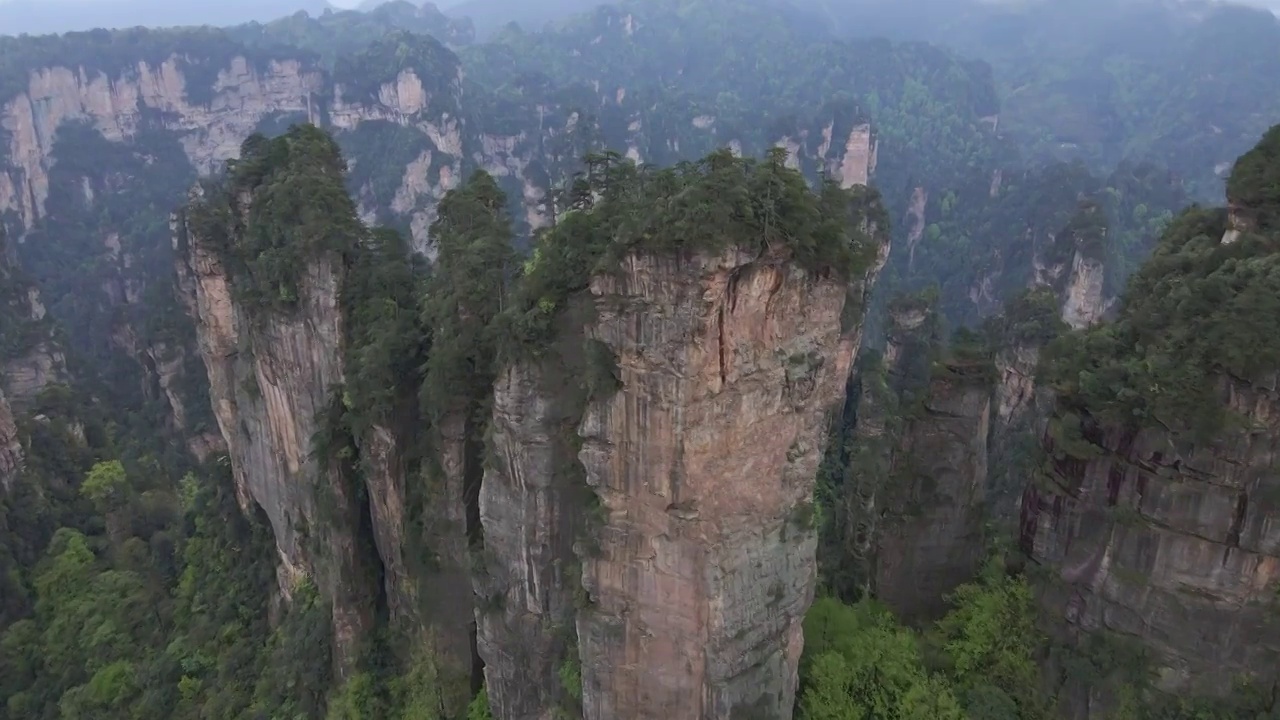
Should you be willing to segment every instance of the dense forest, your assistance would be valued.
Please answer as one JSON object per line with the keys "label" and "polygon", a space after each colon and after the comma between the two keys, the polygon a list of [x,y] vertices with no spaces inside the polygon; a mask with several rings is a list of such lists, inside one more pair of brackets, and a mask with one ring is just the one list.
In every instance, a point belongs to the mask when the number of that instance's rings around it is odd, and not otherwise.
{"label": "dense forest", "polygon": [[[1021,10],[978,4],[670,0],[547,7],[499,27],[488,2],[443,11],[399,0],[360,10],[302,13],[223,28],[139,29],[0,39],[0,718],[508,719],[533,703],[549,718],[633,715],[608,704],[612,669],[590,666],[602,646],[633,641],[611,623],[610,594],[630,587],[624,621],[661,597],[662,613],[684,614],[660,549],[624,565],[634,515],[690,543],[719,510],[679,496],[715,465],[674,466],[653,517],[598,475],[595,457],[637,440],[601,438],[670,405],[690,425],[759,411],[725,389],[772,361],[785,416],[822,415],[825,447],[783,443],[787,493],[801,457],[821,457],[799,502],[746,522],[767,544],[743,552],[772,582],[697,576],[724,594],[707,603],[708,655],[687,673],[715,690],[777,661],[800,720],[977,719],[1251,720],[1280,716],[1274,697],[1272,552],[1271,391],[1279,364],[1274,259],[1280,224],[1280,143],[1275,16],[1239,6],[1035,4]],[[842,289],[825,317],[852,367],[818,413],[798,401],[841,361],[810,326],[827,283]],[[777,717],[780,713],[717,699],[689,717]],[[730,470],[732,494],[752,495],[765,460],[752,456]],[[727,299],[701,337],[682,296]],[[787,611],[782,581],[799,587],[803,630],[776,630]],[[1247,643],[1201,620],[1238,606]],[[131,83],[169,62],[181,81],[130,92]],[[800,536],[811,574],[768,554]],[[733,315],[760,299],[769,314],[738,336]],[[1194,682],[1196,653],[1223,668],[1210,687]],[[674,456],[741,440],[691,435]],[[1080,555],[1106,530],[1106,561]],[[664,371],[656,396],[628,394]],[[778,656],[736,668],[775,641]],[[637,566],[659,579],[628,586]],[[810,308],[785,304],[798,286]]]}

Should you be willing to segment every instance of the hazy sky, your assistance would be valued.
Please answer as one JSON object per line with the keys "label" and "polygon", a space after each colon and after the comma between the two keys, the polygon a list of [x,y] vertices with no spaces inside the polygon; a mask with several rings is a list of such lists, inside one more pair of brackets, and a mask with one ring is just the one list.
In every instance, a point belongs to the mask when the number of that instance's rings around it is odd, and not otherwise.
{"label": "hazy sky", "polygon": [[[1233,0],[1242,4],[1250,4],[1280,10],[1280,0]],[[329,0],[330,4],[341,7],[351,8],[360,5],[363,0]],[[441,7],[446,7],[459,3],[459,0],[436,0],[435,4]],[[112,2],[116,0],[76,0],[80,2]],[[203,2],[207,0],[173,0],[178,3],[187,2]],[[0,0],[0,4],[12,2],[16,0]],[[418,3],[422,0],[410,0]]]}
{"label": "hazy sky", "polygon": [[[1280,0],[1229,0],[1242,4],[1246,4],[1269,8],[1280,13]],[[354,8],[362,4],[363,0],[327,0],[331,4],[339,7]],[[105,4],[120,1],[118,0],[47,0],[51,2],[88,2]],[[438,7],[445,8],[459,4],[463,0],[433,0]],[[207,2],[209,0],[172,0],[175,4]],[[15,2],[18,0],[0,0],[0,4]],[[409,0],[416,4],[424,0]],[[530,0],[531,3],[538,0]]]}

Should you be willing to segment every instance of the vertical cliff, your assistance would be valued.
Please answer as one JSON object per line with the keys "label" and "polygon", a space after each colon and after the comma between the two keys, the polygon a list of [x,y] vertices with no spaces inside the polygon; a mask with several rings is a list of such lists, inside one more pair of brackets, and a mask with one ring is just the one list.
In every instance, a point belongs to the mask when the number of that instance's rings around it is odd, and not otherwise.
{"label": "vertical cliff", "polygon": [[889,476],[890,485],[876,506],[881,515],[875,542],[873,594],[907,620],[921,620],[939,616],[946,608],[945,597],[956,587],[974,577],[986,550],[983,529],[988,478],[992,377],[990,359],[979,351],[970,355],[964,348],[953,348],[950,354],[936,362],[920,399],[914,406],[903,406],[904,424]]}
{"label": "vertical cliff", "polygon": [[[850,220],[844,232],[815,241],[821,253],[856,253],[834,266],[815,261],[813,246],[740,242],[717,249],[678,249],[701,231],[659,213],[650,232],[668,238],[677,248],[629,247],[626,218],[682,187],[653,185],[632,196],[625,171],[607,180],[608,196],[587,214],[576,214],[539,245],[527,282],[532,290],[530,314],[551,340],[533,355],[519,355],[500,372],[494,397],[491,458],[479,499],[484,533],[479,592],[480,647],[495,718],[550,718],[565,708],[591,719],[680,717],[790,717],[802,642],[800,622],[813,596],[816,579],[813,490],[829,423],[859,342],[865,296],[884,259],[883,216],[874,194],[828,186],[818,201],[778,153],[758,166],[717,153],[699,175],[683,178],[685,196],[698,196],[726,183],[750,183],[748,193],[764,193],[766,177],[801,207],[817,202]],[[561,233],[575,233],[617,268],[548,281],[540,269],[584,266],[568,257]],[[724,226],[730,237],[769,237],[797,220],[779,205],[772,226]],[[729,197],[697,201],[712,212]]]}
{"label": "vertical cliff", "polygon": [[995,379],[987,501],[989,515],[1007,527],[1011,526],[1019,512],[1020,497],[1041,459],[1039,443],[1054,406],[1053,392],[1038,379],[1040,357],[1047,344],[1069,329],[1062,317],[1061,301],[1053,289],[1042,287],[1023,292],[1006,303],[1001,314],[987,323],[987,334],[994,347]]}
{"label": "vertical cliff", "polygon": [[789,712],[796,688],[795,671],[802,645],[800,623],[811,599],[816,578],[812,491],[830,410],[849,372],[855,338],[840,331],[845,289],[841,283],[818,280],[783,259],[731,251],[720,257],[672,258],[630,255],[617,276],[602,276],[591,284],[598,318],[589,333],[617,355],[621,388],[610,400],[592,404],[581,428],[586,479],[602,502],[599,556],[584,563],[583,584],[593,603],[578,619],[586,718],[659,718],[682,712],[705,718],[728,718],[752,711],[772,718]]}
{"label": "vertical cliff", "polygon": [[831,544],[825,570],[830,588],[844,597],[875,596],[908,621],[928,620],[945,609],[944,595],[973,576],[984,550],[983,523],[988,475],[988,445],[992,415],[992,366],[985,350],[966,337],[948,347],[941,337],[935,294],[928,293],[896,299],[889,307],[884,351],[863,358],[850,400],[853,404],[840,471],[831,473]]}
{"label": "vertical cliff", "polygon": [[6,391],[11,403],[30,404],[46,386],[66,380],[67,373],[65,355],[55,338],[52,325],[46,318],[47,313],[36,287],[19,276],[16,269],[5,256],[4,237],[0,231],[0,311],[0,332],[0,390]]}
{"label": "vertical cliff", "polygon": [[6,395],[6,390],[12,392],[16,388],[23,393],[21,400],[29,402],[40,388],[21,376],[24,369],[32,364],[28,359],[33,352],[44,354],[42,347],[48,348],[49,337],[47,327],[41,326],[44,317],[38,294],[22,277],[16,266],[12,247],[8,245],[3,226],[0,226],[0,490],[8,492],[22,467],[24,452],[10,399]]}
{"label": "vertical cliff", "polygon": [[[490,455],[478,501],[484,538],[476,568],[478,650],[485,663],[485,681],[494,717],[512,720],[552,720],[558,711],[574,707],[582,693],[580,687],[567,687],[561,676],[571,677],[584,667],[577,651],[575,612],[584,599],[581,588],[582,564],[575,551],[592,506],[576,459],[576,423],[582,411],[585,389],[577,382],[585,368],[571,344],[565,351],[551,351],[545,360],[527,359],[510,365],[500,373],[495,384],[490,439]],[[581,329],[563,328],[571,336]]]}
{"label": "vertical cliff", "polygon": [[1061,315],[1064,322],[1073,329],[1088,327],[1099,321],[1109,302],[1104,296],[1105,271],[1104,254],[1107,238],[1107,218],[1102,208],[1094,202],[1082,202],[1078,211],[1062,232],[1071,251],[1069,268],[1064,274],[1064,284],[1060,292],[1063,297]]}
{"label": "vertical cliff", "polygon": [[[1025,550],[1055,576],[1045,601],[1063,620],[1067,638],[1121,638],[1147,651],[1158,689],[1221,695],[1242,678],[1272,688],[1280,649],[1280,628],[1275,619],[1280,564],[1275,533],[1277,488],[1273,471],[1280,434],[1275,396],[1280,349],[1275,341],[1276,268],[1280,252],[1275,226],[1241,224],[1242,214],[1265,217],[1280,206],[1275,192],[1280,131],[1273,130],[1256,150],[1240,159],[1229,185],[1232,211],[1192,208],[1170,225],[1150,261],[1133,277],[1117,320],[1055,343],[1045,365],[1059,402],[1044,435],[1045,470],[1027,489],[1022,502],[1021,537]],[[1104,712],[1108,705],[1095,688],[1076,687],[1079,713]]]}
{"label": "vertical cliff", "polygon": [[11,488],[12,483],[23,463],[23,449],[19,437],[12,410],[0,389],[0,489],[7,491]]}
{"label": "vertical cliff", "polygon": [[[354,662],[357,645],[372,628],[376,571],[360,544],[362,512],[351,467],[313,445],[331,431],[324,425],[335,392],[344,382],[341,292],[345,271],[344,258],[364,235],[342,186],[342,160],[331,139],[306,126],[274,142],[246,146],[246,156],[224,187],[212,189],[178,219],[175,236],[179,281],[197,328],[200,348],[208,373],[213,410],[228,450],[241,506],[257,503],[269,518],[278,552],[279,591],[288,599],[305,577],[313,581],[331,606],[336,665],[344,672]],[[331,203],[322,214],[302,210],[304,202]]]}

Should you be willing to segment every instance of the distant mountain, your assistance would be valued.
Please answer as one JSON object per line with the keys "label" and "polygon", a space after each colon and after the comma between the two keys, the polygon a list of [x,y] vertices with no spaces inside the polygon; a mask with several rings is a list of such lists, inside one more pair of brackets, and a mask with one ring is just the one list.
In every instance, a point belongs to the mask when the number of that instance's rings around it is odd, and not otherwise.
{"label": "distant mountain", "polygon": [[451,16],[471,18],[479,38],[485,38],[513,21],[526,30],[540,29],[548,23],[564,20],[576,14],[583,13],[606,3],[599,0],[547,0],[538,4],[524,0],[464,0],[455,4],[441,3],[441,7]]}
{"label": "distant mountain", "polygon": [[1098,169],[1109,169],[1122,159],[1148,160],[1167,165],[1184,178],[1203,200],[1220,196],[1223,178],[1234,158],[1251,148],[1280,115],[1280,21],[1260,1],[1243,3],[1196,0],[999,0],[790,0],[795,5],[821,17],[831,30],[853,37],[887,37],[894,40],[935,42],[964,55],[984,60],[992,65],[1002,99],[1001,129],[1036,159],[1083,160]]}
{"label": "distant mountain", "polygon": [[325,0],[220,0],[216,2],[174,2],[168,0],[0,0],[0,35],[45,34],[106,28],[206,25],[224,26],[253,21],[268,21],[303,10],[313,13],[336,9]]}

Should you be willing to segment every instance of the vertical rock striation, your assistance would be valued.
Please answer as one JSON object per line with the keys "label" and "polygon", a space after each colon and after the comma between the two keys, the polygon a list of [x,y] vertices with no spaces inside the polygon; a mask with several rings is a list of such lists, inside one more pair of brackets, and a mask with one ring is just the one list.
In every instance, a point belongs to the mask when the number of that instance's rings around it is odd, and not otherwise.
{"label": "vertical rock striation", "polygon": [[[257,502],[270,520],[279,556],[278,572],[281,592],[288,598],[302,578],[310,576],[333,605],[334,638],[340,654],[353,652],[356,639],[371,628],[372,615],[361,599],[368,590],[356,545],[357,509],[351,482],[341,467],[312,453],[313,438],[322,430],[320,422],[344,376],[341,362],[342,317],[337,303],[342,269],[333,256],[313,257],[302,270],[296,309],[287,314],[253,312],[233,299],[233,280],[211,238],[196,234],[180,219],[175,237],[179,279],[197,326],[200,349],[208,372],[214,413],[229,452],[238,495],[242,506]],[[344,666],[355,657],[346,656],[338,662]]]}
{"label": "vertical rock striation", "polygon": [[64,354],[55,339],[53,328],[38,290],[23,274],[17,264],[15,249],[8,241],[4,228],[0,224],[0,393],[8,395],[8,404],[29,405],[47,385],[65,381],[67,372]]}
{"label": "vertical rock striation", "polygon": [[876,504],[880,515],[875,542],[872,593],[906,620],[921,621],[939,616],[946,610],[945,596],[973,577],[986,551],[982,530],[988,479],[988,439],[990,434],[992,381],[989,359],[952,356],[937,363],[917,404],[901,407],[905,417],[901,438],[897,444],[886,490]]}
{"label": "vertical rock striation", "polygon": [[568,700],[559,676],[561,667],[576,666],[574,615],[580,584],[581,567],[574,552],[586,506],[585,487],[571,468],[576,462],[572,442],[575,398],[569,397],[575,384],[554,359],[515,362],[499,375],[494,392],[490,463],[485,472],[479,502],[485,545],[477,570],[477,597],[478,649],[485,662],[485,681],[494,717],[506,720],[552,720]]}
{"label": "vertical rock striation", "polygon": [[[1023,548],[1055,576],[1044,597],[1069,639],[1120,638],[1148,652],[1157,689],[1180,693],[1221,696],[1246,679],[1265,692],[1275,690],[1280,652],[1280,622],[1277,617],[1280,565],[1280,485],[1274,470],[1280,454],[1280,351],[1273,305],[1278,292],[1280,198],[1277,194],[1279,127],[1238,162],[1228,183],[1229,209],[1190,208],[1169,226],[1150,260],[1132,279],[1114,324],[1079,334],[1047,358],[1046,370],[1059,399],[1043,437],[1044,467],[1023,494],[1020,535]],[[1074,688],[1078,716],[1104,717],[1113,708],[1095,687]]]}
{"label": "vertical rock striation", "polygon": [[[249,297],[249,285],[263,280],[253,274],[272,270],[247,266],[236,250],[250,234],[256,237],[282,232],[278,227],[255,227],[269,215],[256,212],[261,188],[236,177],[228,192],[229,208],[198,207],[177,217],[174,238],[179,287],[196,326],[200,351],[208,373],[214,414],[226,444],[241,506],[258,503],[271,523],[279,558],[277,569],[281,593],[288,599],[304,578],[311,579],[331,606],[336,666],[341,673],[352,668],[358,642],[372,629],[375,572],[361,548],[359,532],[363,519],[352,468],[327,453],[316,452],[316,441],[332,432],[324,425],[336,390],[343,384],[343,318],[340,295],[345,271],[340,251],[331,247],[313,248],[293,271],[293,301],[284,307]],[[283,161],[319,179],[324,171],[306,164],[304,138],[286,143],[301,159],[293,160],[286,150]],[[301,224],[308,220],[300,216],[290,221]],[[341,226],[328,231],[341,234]]]}
{"label": "vertical rock striation", "polygon": [[841,282],[816,278],[780,257],[760,258],[733,250],[717,257],[628,256],[618,276],[600,276],[591,284],[599,319],[589,332],[617,355],[621,388],[611,399],[591,405],[581,427],[586,478],[604,505],[599,554],[584,563],[583,584],[593,603],[578,618],[586,719],[629,718],[788,716],[795,696],[797,664],[802,647],[801,619],[812,599],[816,578],[812,491],[832,405],[846,381],[858,334],[840,329],[846,289]]}
{"label": "vertical rock striation", "polygon": [[1129,431],[1088,422],[1081,428],[1096,457],[1086,460],[1064,455],[1049,436],[1045,448],[1056,457],[1046,481],[1029,486],[1023,498],[1021,534],[1023,546],[1035,560],[1053,568],[1063,581],[1047,597],[1070,631],[1128,637],[1152,652],[1158,688],[1169,691],[1220,694],[1244,676],[1273,683],[1276,659],[1280,656],[1280,623],[1276,623],[1276,589],[1280,581],[1280,540],[1275,521],[1279,493],[1272,471],[1280,446],[1279,407],[1275,400],[1276,378],[1260,386],[1224,378],[1221,388],[1233,410],[1240,412],[1250,427],[1229,432],[1210,445],[1189,446],[1160,429]]}
{"label": "vertical rock striation", "polygon": [[938,616],[945,608],[944,595],[971,578],[983,554],[982,522],[988,479],[988,443],[992,418],[992,369],[989,357],[961,346],[943,352],[934,298],[917,296],[899,299],[890,305],[885,349],[878,363],[874,357],[864,359],[856,385],[859,390],[850,454],[836,505],[841,511],[834,530],[840,537],[839,559],[830,563],[832,589],[852,597],[867,593],[884,602],[907,621],[922,621]]}

